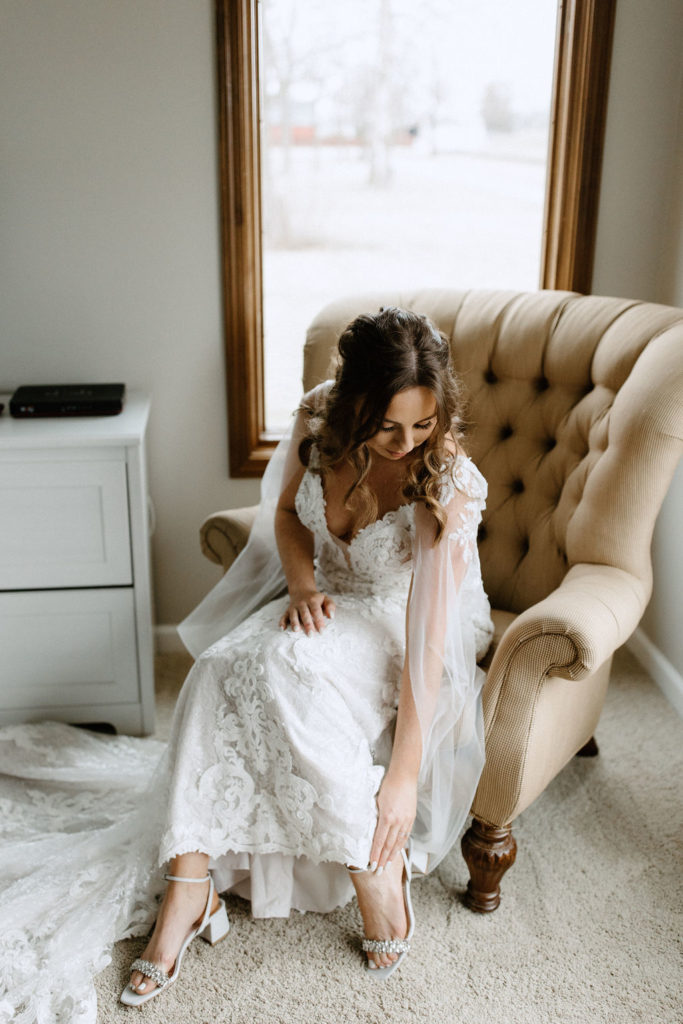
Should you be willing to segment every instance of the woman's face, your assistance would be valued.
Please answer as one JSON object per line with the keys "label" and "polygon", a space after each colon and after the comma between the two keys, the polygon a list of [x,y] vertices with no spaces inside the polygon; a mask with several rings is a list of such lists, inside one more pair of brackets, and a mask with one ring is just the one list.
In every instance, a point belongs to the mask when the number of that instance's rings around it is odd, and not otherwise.
{"label": "woman's face", "polygon": [[412,387],[398,393],[393,398],[386,410],[380,430],[366,442],[369,448],[384,458],[392,460],[401,460],[429,437],[437,424],[437,404],[434,394],[426,387]]}

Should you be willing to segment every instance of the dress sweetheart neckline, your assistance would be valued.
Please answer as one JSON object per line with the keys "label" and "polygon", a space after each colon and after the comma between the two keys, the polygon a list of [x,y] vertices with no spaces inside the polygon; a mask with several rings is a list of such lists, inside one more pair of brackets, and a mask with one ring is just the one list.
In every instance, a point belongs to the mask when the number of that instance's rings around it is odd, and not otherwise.
{"label": "dress sweetheart neckline", "polygon": [[329,527],[327,519],[327,503],[324,492],[323,482],[321,476],[307,469],[306,472],[310,474],[317,483],[319,489],[322,506],[322,514],[326,532],[331,539],[341,545],[350,550],[358,538],[375,526],[384,524],[403,510],[403,509],[411,507],[412,503],[405,503],[394,509],[390,509],[382,516],[364,526],[353,535],[350,541],[345,540],[332,532]]}

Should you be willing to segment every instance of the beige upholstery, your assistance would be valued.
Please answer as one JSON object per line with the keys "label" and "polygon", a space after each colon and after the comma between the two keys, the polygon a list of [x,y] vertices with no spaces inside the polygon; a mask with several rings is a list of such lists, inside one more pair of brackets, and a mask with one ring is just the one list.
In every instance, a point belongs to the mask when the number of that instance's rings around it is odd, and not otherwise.
{"label": "beige upholstery", "polygon": [[[550,291],[524,294],[498,291],[427,290],[346,298],[325,308],[311,324],[305,345],[304,386],[306,390],[330,375],[336,341],[342,329],[356,314],[392,304],[426,313],[451,340],[454,362],[469,395],[466,448],[489,482],[489,498],[479,540],[485,587],[496,612],[497,648],[486,658],[487,678],[484,693],[487,759],[472,811],[481,822],[505,827],[540,794],[557,772],[590,739],[602,708],[613,651],[635,630],[651,592],[650,544],[655,520],[683,447],[683,310],[639,302]],[[202,528],[203,544],[226,569],[240,544],[235,518],[245,512],[213,515]]]}

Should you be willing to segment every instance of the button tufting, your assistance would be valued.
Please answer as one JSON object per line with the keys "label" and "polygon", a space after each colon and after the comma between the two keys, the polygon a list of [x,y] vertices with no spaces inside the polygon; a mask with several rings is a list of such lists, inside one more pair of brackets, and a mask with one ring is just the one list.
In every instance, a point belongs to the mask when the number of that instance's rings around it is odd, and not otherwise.
{"label": "button tufting", "polygon": [[540,376],[535,382],[535,387],[538,392],[542,392],[548,389],[550,385],[549,380],[544,376]]}
{"label": "button tufting", "polygon": [[524,556],[528,553],[530,545],[528,538],[523,538],[521,542],[521,547],[522,555]]}
{"label": "button tufting", "polygon": [[524,490],[524,484],[522,480],[518,478],[512,481],[511,488],[514,493],[521,494]]}
{"label": "button tufting", "polygon": [[482,523],[479,527],[477,536],[478,542],[485,540],[487,536],[487,530],[486,526]]}
{"label": "button tufting", "polygon": [[547,452],[553,450],[557,443],[557,440],[553,437],[547,437],[544,442],[544,445]]}
{"label": "button tufting", "polygon": [[509,424],[505,424],[501,426],[499,436],[501,441],[508,439],[513,433],[513,427]]}
{"label": "button tufting", "polygon": [[491,368],[488,368],[484,373],[484,379],[487,383],[492,384],[496,383],[498,379],[497,377]]}

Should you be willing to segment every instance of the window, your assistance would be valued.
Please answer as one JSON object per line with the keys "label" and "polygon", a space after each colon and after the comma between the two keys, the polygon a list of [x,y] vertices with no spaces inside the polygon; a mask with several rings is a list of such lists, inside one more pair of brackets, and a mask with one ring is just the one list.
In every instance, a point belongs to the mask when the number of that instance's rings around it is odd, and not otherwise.
{"label": "window", "polygon": [[[271,42],[260,77],[256,0],[216,0],[217,22],[223,247],[231,475],[259,475],[277,439],[278,413],[266,409],[262,286],[264,262],[267,275],[281,253],[263,246],[262,215],[277,222],[277,191],[272,187],[274,154],[267,151],[268,143],[289,138],[289,152],[280,149],[275,158],[301,161],[303,157],[332,165],[333,173],[390,174],[387,157],[415,174],[428,146],[449,149],[447,118],[433,124],[431,140],[414,107],[398,99],[398,114],[389,118],[384,135],[394,144],[372,153],[372,139],[361,140],[362,117],[350,118],[327,90],[314,86],[326,69],[314,19],[316,4],[305,5],[310,23],[298,39],[298,50],[276,53]],[[553,133],[549,150],[544,216],[538,215],[538,249],[542,232],[541,286],[589,291],[614,4],[567,0],[558,10],[552,112]],[[515,113],[504,88],[493,77],[482,99],[489,121],[504,129]],[[283,89],[294,78],[292,62],[308,60],[310,88]],[[401,26],[385,23],[379,45],[400,46]],[[434,89],[430,107],[438,107],[439,75],[422,76],[421,90]],[[360,5],[359,10],[376,9],[386,17],[392,8],[388,0]],[[464,284],[453,275],[447,281],[421,279],[415,284]],[[338,291],[354,291],[355,281],[346,275]],[[429,0],[430,9],[437,14],[451,7]],[[505,131],[499,131],[495,143],[505,147]],[[265,154],[261,146],[260,120],[266,136]],[[348,33],[348,51],[353,55],[353,30]],[[365,141],[368,159],[364,161],[360,141]],[[297,360],[303,338],[298,328]],[[404,47],[404,65],[413,52]],[[319,110],[314,120],[311,106],[317,102]],[[398,2],[393,10],[409,10]],[[516,286],[534,287],[534,280]],[[337,5],[345,13],[349,5]]]}

